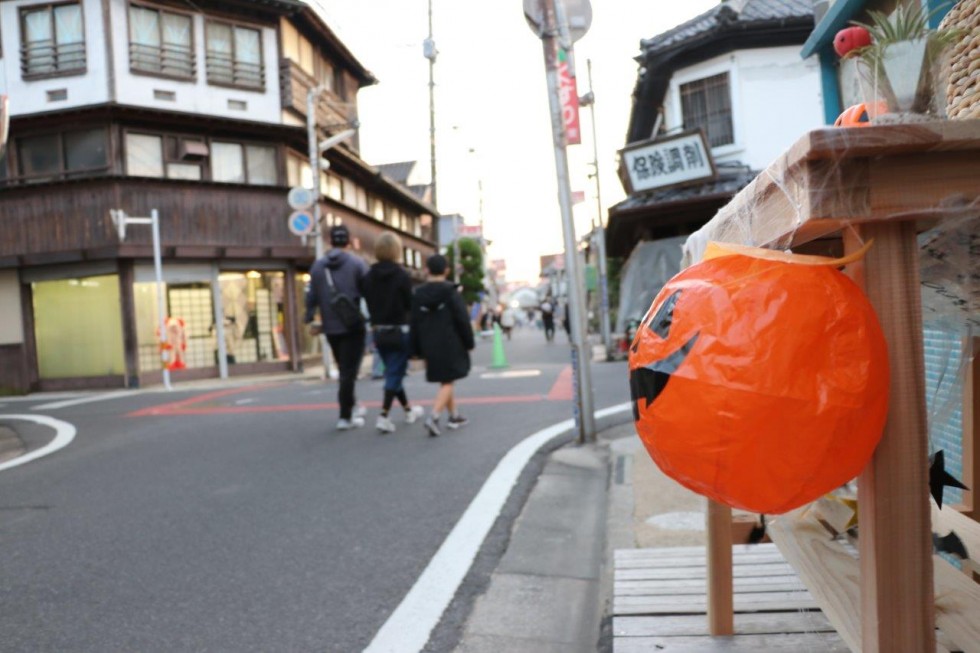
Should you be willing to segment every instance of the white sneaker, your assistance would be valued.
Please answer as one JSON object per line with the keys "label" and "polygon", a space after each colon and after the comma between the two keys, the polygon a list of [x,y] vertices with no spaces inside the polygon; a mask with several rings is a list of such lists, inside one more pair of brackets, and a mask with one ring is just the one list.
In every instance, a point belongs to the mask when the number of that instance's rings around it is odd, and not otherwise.
{"label": "white sneaker", "polygon": [[396,431],[396,426],[389,417],[379,415],[376,422],[376,426],[377,430],[383,433],[392,433]]}
{"label": "white sneaker", "polygon": [[337,423],[336,428],[340,431],[350,430],[364,426],[365,422],[362,417],[352,417],[350,420],[341,418]]}
{"label": "white sneaker", "polygon": [[424,409],[420,406],[416,405],[411,407],[409,411],[406,412],[405,419],[406,423],[412,424],[419,418],[424,416]]}
{"label": "white sneaker", "polygon": [[367,411],[366,407],[363,405],[358,403],[353,407],[352,414],[353,418],[355,419],[359,418],[362,419],[362,425],[363,423],[363,419],[366,415]]}

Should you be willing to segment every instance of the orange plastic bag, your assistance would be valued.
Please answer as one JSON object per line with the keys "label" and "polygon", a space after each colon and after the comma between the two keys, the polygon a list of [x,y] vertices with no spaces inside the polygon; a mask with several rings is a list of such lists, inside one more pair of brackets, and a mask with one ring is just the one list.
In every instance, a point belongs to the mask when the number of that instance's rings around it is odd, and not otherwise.
{"label": "orange plastic bag", "polygon": [[868,461],[881,436],[887,412],[889,377],[887,349],[875,312],[858,286],[834,268],[844,262],[740,247],[711,245],[704,261],[679,273],[659,292],[639,329],[630,350],[629,364],[636,430],[652,458],[665,473],[690,489],[729,506],[767,514],[783,513],[809,502],[854,478]]}

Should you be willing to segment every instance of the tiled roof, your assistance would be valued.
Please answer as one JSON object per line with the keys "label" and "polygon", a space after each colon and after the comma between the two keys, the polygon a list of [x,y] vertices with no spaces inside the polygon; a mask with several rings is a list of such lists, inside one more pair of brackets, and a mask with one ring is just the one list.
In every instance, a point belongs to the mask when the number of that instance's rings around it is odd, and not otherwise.
{"label": "tiled roof", "polygon": [[694,18],[652,38],[641,40],[641,48],[648,54],[666,50],[690,40],[733,26],[746,27],[756,23],[762,23],[790,19],[813,18],[815,0],[729,0],[718,5]]}
{"label": "tiled roof", "polygon": [[405,185],[416,163],[415,161],[401,162],[382,164],[376,166],[379,171],[387,177],[399,183]]}

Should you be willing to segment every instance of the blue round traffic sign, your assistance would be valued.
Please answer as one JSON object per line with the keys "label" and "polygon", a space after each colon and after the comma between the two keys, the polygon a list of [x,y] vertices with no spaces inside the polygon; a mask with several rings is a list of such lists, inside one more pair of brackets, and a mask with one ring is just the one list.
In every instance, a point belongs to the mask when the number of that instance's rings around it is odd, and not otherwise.
{"label": "blue round traffic sign", "polygon": [[313,215],[309,211],[303,210],[297,210],[290,214],[287,224],[290,231],[297,236],[305,236],[312,233],[315,223]]}

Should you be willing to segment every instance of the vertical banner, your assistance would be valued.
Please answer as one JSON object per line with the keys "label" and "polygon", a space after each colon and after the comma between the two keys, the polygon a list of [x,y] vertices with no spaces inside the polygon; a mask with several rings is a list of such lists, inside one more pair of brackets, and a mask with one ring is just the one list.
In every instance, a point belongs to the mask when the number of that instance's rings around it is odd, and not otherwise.
{"label": "vertical banner", "polygon": [[581,132],[579,118],[579,107],[576,80],[570,67],[569,54],[565,49],[558,47],[558,69],[560,102],[565,135],[567,144],[581,144]]}

